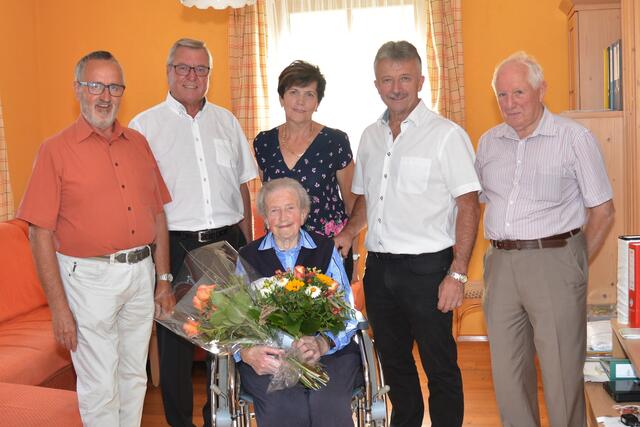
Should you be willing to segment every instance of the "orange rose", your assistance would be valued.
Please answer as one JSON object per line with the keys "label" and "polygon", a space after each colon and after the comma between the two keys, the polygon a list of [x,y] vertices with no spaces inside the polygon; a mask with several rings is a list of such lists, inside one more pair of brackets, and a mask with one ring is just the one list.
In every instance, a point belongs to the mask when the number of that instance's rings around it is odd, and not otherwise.
{"label": "orange rose", "polygon": [[301,265],[297,265],[296,267],[295,265],[293,272],[294,278],[302,280],[304,280],[306,272],[306,268],[305,267]]}
{"label": "orange rose", "polygon": [[194,337],[198,335],[199,333],[198,329],[199,325],[199,322],[190,319],[185,323],[184,323],[182,327],[184,332],[190,337]]}
{"label": "orange rose", "polygon": [[196,297],[202,301],[203,302],[209,301],[211,294],[216,287],[215,283],[210,285],[200,285],[196,293]]}
{"label": "orange rose", "polygon": [[203,301],[200,300],[197,295],[195,297],[194,295],[192,302],[194,306],[197,310],[202,311],[204,310],[204,306]]}

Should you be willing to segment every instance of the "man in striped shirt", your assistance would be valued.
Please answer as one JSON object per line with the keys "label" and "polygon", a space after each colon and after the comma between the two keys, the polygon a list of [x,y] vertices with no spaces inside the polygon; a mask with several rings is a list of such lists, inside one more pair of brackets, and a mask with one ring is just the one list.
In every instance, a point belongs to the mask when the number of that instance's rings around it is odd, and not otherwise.
{"label": "man in striped shirt", "polygon": [[494,384],[503,426],[540,426],[534,353],[539,357],[550,426],[586,426],[582,374],[586,348],[586,302],[588,261],[601,246],[614,218],[612,191],[597,141],[589,130],[569,119],[553,114],[542,104],[546,88],[541,66],[523,51],[506,58],[494,71],[493,86],[504,122],[486,132],[480,139],[475,166],[483,188],[480,200],[487,204],[484,217],[485,237],[492,242],[485,257],[484,277],[486,288],[484,307],[491,348]]}

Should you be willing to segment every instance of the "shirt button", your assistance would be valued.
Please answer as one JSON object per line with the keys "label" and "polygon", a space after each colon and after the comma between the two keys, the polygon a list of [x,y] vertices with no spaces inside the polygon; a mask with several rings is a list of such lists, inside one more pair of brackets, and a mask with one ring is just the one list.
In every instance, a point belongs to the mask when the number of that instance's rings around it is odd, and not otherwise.
{"label": "shirt button", "polygon": [[382,221],[382,219],[380,218],[378,218],[378,222],[381,223]]}
{"label": "shirt button", "polygon": [[206,204],[209,204],[209,200],[206,200]]}
{"label": "shirt button", "polygon": [[124,189],[125,187],[124,183],[122,186],[121,184],[121,188]]}
{"label": "shirt button", "polygon": [[387,154],[386,152],[387,156],[391,156],[391,152],[387,152]]}
{"label": "shirt button", "polygon": [[510,225],[510,223],[506,223],[506,227],[509,227]]}
{"label": "shirt button", "polygon": [[135,234],[135,230],[131,230],[131,233],[132,235]]}
{"label": "shirt button", "polygon": [[115,165],[116,167],[120,165],[119,164],[118,162],[115,162]]}
{"label": "shirt button", "polygon": [[385,174],[382,176],[386,179],[387,178],[387,174]]}
{"label": "shirt button", "polygon": [[131,211],[132,209],[132,208],[130,205],[128,208],[128,211]]}
{"label": "shirt button", "polygon": [[207,179],[206,177],[202,179],[204,180],[202,181],[205,181],[206,183]]}
{"label": "shirt button", "polygon": [[511,205],[515,204],[514,203],[514,201],[512,200],[508,203]]}
{"label": "shirt button", "polygon": [[383,200],[383,196],[380,196],[380,200]]}

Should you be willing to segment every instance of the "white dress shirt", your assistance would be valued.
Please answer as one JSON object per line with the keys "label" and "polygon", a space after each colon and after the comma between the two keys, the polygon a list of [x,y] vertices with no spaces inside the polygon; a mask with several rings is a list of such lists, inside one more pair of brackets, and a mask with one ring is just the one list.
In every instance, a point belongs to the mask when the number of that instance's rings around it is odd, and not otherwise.
{"label": "white dress shirt", "polygon": [[401,131],[394,142],[388,122],[388,112],[363,132],[358,152],[352,188],[354,194],[364,194],[366,201],[368,228],[365,247],[370,251],[404,254],[434,253],[455,244],[455,221],[457,212],[455,198],[464,194],[480,190],[480,186],[474,167],[474,151],[468,136],[462,128],[428,109],[421,101],[401,125]]}
{"label": "white dress shirt", "polygon": [[207,101],[194,119],[188,114],[184,106],[169,93],[165,101],[137,115],[128,126],[145,135],[157,161],[159,168],[172,197],[172,202],[164,206],[169,230],[193,231],[217,228],[238,223],[242,220],[244,211],[240,185],[256,177],[257,168],[241,126],[231,112]]}

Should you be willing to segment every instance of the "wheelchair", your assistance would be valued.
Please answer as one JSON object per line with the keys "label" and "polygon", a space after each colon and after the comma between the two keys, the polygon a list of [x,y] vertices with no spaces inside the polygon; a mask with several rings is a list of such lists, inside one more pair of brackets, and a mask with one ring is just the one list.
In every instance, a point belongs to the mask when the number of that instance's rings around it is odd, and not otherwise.
{"label": "wheelchair", "polygon": [[[359,346],[362,365],[363,385],[354,389],[352,400],[352,407],[358,427],[389,427],[389,418],[387,412],[387,394],[389,387],[385,385],[380,363],[376,353],[373,340],[368,335],[368,321],[360,321],[354,339]],[[232,355],[219,356],[214,354],[211,362],[212,366],[211,387],[212,427],[250,427],[254,415],[251,411],[252,398],[241,390],[240,376],[235,367],[235,362]]]}

